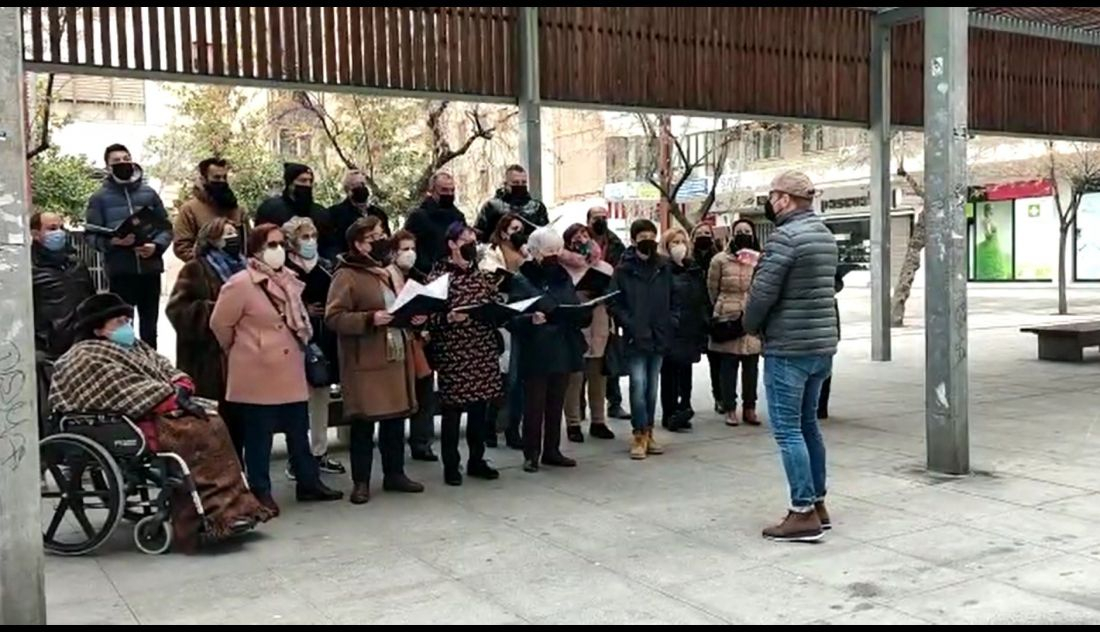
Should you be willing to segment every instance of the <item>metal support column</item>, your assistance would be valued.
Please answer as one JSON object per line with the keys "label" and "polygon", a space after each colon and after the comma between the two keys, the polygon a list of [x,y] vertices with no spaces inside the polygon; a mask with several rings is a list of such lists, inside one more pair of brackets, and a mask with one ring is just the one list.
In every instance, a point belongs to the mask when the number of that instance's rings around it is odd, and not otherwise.
{"label": "metal support column", "polygon": [[520,138],[519,145],[521,160],[528,171],[529,189],[534,197],[540,199],[544,197],[542,189],[542,143],[539,48],[539,7],[519,7],[519,17],[518,22],[520,69],[518,102],[520,123]]}
{"label": "metal support column", "polygon": [[968,7],[925,7],[924,42],[925,92],[924,100],[926,217],[927,241],[925,252],[926,422],[928,467],[932,471],[949,474],[964,474],[969,471],[967,302],[966,225],[964,206],[967,188],[968,82]]}
{"label": "metal support column", "polygon": [[891,221],[892,199],[891,174],[891,27],[878,16],[872,19],[871,36],[870,99],[870,148],[871,152],[870,205],[871,268],[872,361],[888,361],[892,360],[891,337],[891,289],[893,277],[891,267]]}
{"label": "metal support column", "polygon": [[35,359],[28,215],[24,110],[22,24],[20,7],[0,7],[0,287],[4,288],[0,296],[0,625],[40,625],[45,623],[43,550],[41,529]]}

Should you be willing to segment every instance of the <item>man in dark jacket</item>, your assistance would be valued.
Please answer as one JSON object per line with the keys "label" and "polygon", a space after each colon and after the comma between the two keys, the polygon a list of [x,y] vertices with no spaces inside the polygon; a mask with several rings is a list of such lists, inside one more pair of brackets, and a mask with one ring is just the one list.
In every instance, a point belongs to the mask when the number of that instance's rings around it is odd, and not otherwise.
{"label": "man in dark jacket", "polygon": [[448,228],[455,222],[467,223],[463,213],[455,207],[455,183],[452,176],[445,172],[438,172],[432,176],[429,182],[429,194],[419,206],[410,213],[404,228],[416,236],[417,250],[416,268],[425,274],[430,273],[435,263],[445,256],[450,254],[446,237]]}
{"label": "man in dark jacket", "polygon": [[549,224],[548,212],[544,204],[531,196],[528,186],[528,176],[525,168],[515,163],[506,169],[504,186],[496,191],[495,197],[487,201],[482,208],[476,222],[476,228],[479,234],[479,240],[483,243],[488,243],[502,217],[510,213],[516,214],[524,224],[524,234],[529,236],[534,230]]}
{"label": "man in dark jacket", "polygon": [[345,237],[348,229],[360,218],[374,216],[381,220],[383,229],[387,236],[391,235],[390,219],[383,209],[371,203],[371,192],[368,186],[366,177],[360,170],[351,170],[345,176],[343,186],[347,195],[345,199],[327,210],[327,218],[333,227],[328,238],[322,238],[319,244],[321,257],[334,261],[336,256],[348,252],[348,247]]}
{"label": "man in dark jacket", "polygon": [[[786,519],[779,525],[764,530],[763,537],[778,541],[816,541],[832,526],[824,502],[826,490],[826,451],[815,414],[823,382],[830,376],[838,342],[834,284],[837,261],[836,239],[810,206],[817,192],[809,178],[800,172],[786,172],[773,181],[765,211],[776,226],[758,262],[744,312],[744,327],[748,332],[762,332],[765,362],[765,384],[771,425],[782,456],[791,494],[791,507]],[[744,250],[740,257],[753,258]]]}
{"label": "man in dark jacket", "polygon": [[653,437],[660,371],[664,354],[668,351],[672,336],[671,296],[672,276],[668,261],[657,253],[657,227],[650,220],[638,219],[630,227],[632,246],[627,250],[613,276],[611,292],[619,292],[608,305],[616,325],[622,329],[629,372],[629,386],[634,436],[630,458],[637,460],[645,459],[647,455],[662,454],[663,450]]}
{"label": "man in dark jacket", "polygon": [[332,224],[324,207],[314,202],[313,194],[314,188],[314,175],[310,167],[296,163],[284,163],[284,189],[281,195],[264,200],[257,211],[255,226],[267,223],[280,227],[294,217],[307,217],[312,220],[319,233],[319,248],[321,243],[331,243],[332,239],[343,240],[343,235],[335,235]]}
{"label": "man in dark jacket", "polygon": [[[130,152],[124,145],[114,144],[106,149],[104,156],[108,172],[101,187],[89,200],[85,217],[92,245],[103,254],[111,291],[136,308],[141,340],[155,349],[157,341],[157,327],[161,289],[161,279],[164,269],[162,255],[172,243],[172,233],[167,213],[159,196],[144,180],[142,168],[132,161]],[[114,237],[107,231],[114,231],[135,213],[149,207],[159,226],[136,231],[142,235],[130,234],[123,238]]]}
{"label": "man in dark jacket", "polygon": [[[590,207],[587,213],[587,221],[589,233],[601,249],[604,261],[613,267],[618,266],[625,251],[625,246],[617,235],[608,226],[609,212],[607,208],[602,206]],[[631,415],[622,408],[623,399],[618,376],[608,376],[607,387],[608,417],[614,419],[631,419]]]}
{"label": "man in dark jacket", "polygon": [[33,214],[30,221],[30,229],[34,240],[32,244],[32,280],[36,351],[48,359],[55,359],[65,352],[74,341],[69,321],[77,306],[85,299],[95,294],[96,289],[89,270],[78,258],[69,244],[68,234],[64,229],[61,216],[49,212]]}

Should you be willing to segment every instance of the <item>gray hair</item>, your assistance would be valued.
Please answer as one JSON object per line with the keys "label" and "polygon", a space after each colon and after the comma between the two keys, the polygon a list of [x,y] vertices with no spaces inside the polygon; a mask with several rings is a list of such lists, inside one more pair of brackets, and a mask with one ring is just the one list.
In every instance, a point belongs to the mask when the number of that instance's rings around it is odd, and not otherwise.
{"label": "gray hair", "polygon": [[343,187],[346,192],[350,192],[352,188],[352,180],[358,177],[362,177],[365,185],[367,182],[367,178],[365,173],[357,169],[351,169],[345,175],[343,181]]}
{"label": "gray hair", "polygon": [[284,224],[281,229],[294,252],[299,251],[300,234],[307,229],[311,229],[315,232],[318,232],[312,218],[295,216]]}
{"label": "gray hair", "polygon": [[549,227],[543,227],[536,230],[530,235],[527,245],[528,249],[532,256],[545,256],[559,253],[564,248],[564,242],[562,236],[556,231]]}
{"label": "gray hair", "polygon": [[449,172],[441,170],[433,173],[429,180],[428,185],[429,191],[433,191],[438,181],[445,178],[454,181],[454,176]]}

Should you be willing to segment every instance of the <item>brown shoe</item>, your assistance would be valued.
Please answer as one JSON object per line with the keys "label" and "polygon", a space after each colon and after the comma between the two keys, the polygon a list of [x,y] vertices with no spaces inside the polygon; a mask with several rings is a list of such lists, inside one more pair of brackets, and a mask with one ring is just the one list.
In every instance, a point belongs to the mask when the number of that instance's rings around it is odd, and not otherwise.
{"label": "brown shoe", "polygon": [[646,430],[646,453],[649,455],[660,455],[664,454],[664,449],[655,439],[653,434],[654,430],[652,426]]}
{"label": "brown shoe", "polygon": [[647,446],[648,442],[646,432],[635,430],[633,436],[633,440],[630,452],[630,458],[633,460],[645,460],[647,457]]}
{"label": "brown shoe", "polygon": [[823,538],[824,532],[820,521],[816,513],[812,511],[802,513],[790,511],[781,524],[763,530],[763,538],[779,542],[815,542]]}
{"label": "brown shoe", "polygon": [[353,490],[350,496],[350,503],[357,505],[367,504],[370,499],[370,488],[369,483],[355,483]]}
{"label": "brown shoe", "polygon": [[754,426],[760,426],[761,423],[754,408],[745,408],[743,411],[743,420],[747,425]]}
{"label": "brown shoe", "polygon": [[260,504],[271,512],[271,517],[274,518],[280,516],[280,509],[278,505],[270,494],[258,494],[254,496]]}
{"label": "brown shoe", "polygon": [[832,529],[831,519],[824,501],[819,501],[815,503],[815,511],[821,524],[823,531],[828,531]]}

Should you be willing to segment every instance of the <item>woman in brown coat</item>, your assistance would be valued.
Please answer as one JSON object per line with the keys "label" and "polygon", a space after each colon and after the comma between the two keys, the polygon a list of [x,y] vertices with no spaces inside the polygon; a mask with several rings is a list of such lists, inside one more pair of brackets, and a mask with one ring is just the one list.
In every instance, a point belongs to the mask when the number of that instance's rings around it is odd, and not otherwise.
{"label": "woman in brown coat", "polygon": [[[717,254],[712,258],[707,276],[709,297],[714,306],[713,316],[716,324],[737,320],[741,317],[752,281],[753,265],[740,261],[736,254],[742,250],[761,251],[754,234],[754,224],[747,219],[737,220],[732,229],[733,237],[728,249]],[[721,357],[721,403],[727,416],[726,425],[735,426],[740,424],[737,414],[737,375],[740,367],[742,380],[743,418],[747,424],[756,425],[760,423],[755,410],[757,398],[758,366],[761,344],[759,338],[748,334],[723,342],[710,341],[708,349]]]}
{"label": "woman in brown coat", "polygon": [[370,497],[370,478],[374,446],[374,425],[378,424],[379,445],[384,473],[384,490],[393,492],[421,493],[424,486],[409,479],[404,472],[404,420],[417,410],[413,343],[403,330],[387,326],[394,320],[388,311],[397,295],[390,273],[386,269],[390,256],[391,244],[379,219],[374,216],[357,220],[347,231],[348,253],[340,256],[329,292],[325,316],[326,325],[338,334],[341,383],[344,412],[351,422],[350,452],[354,488],[350,499],[353,504],[366,504]]}
{"label": "woman in brown coat", "polygon": [[244,436],[243,428],[232,412],[232,406],[225,402],[226,380],[225,360],[221,347],[209,326],[210,317],[222,286],[231,276],[244,269],[245,260],[241,253],[241,239],[234,224],[226,218],[218,217],[205,224],[198,232],[194,245],[194,257],[182,267],[166,307],[166,315],[177,332],[177,345],[176,358],[179,369],[191,377],[195,385],[195,396],[219,401],[219,410],[226,424],[239,458],[243,455]]}
{"label": "woman in brown coat", "polygon": [[494,325],[477,320],[454,308],[483,304],[496,301],[498,292],[494,277],[477,268],[477,245],[475,232],[463,223],[457,221],[448,228],[445,242],[451,255],[436,265],[429,278],[430,282],[448,273],[450,279],[447,306],[450,312],[430,317],[429,361],[437,371],[438,389],[442,411],[441,443],[445,483],[452,486],[462,485],[458,444],[461,414],[465,411],[467,418],[467,443],[469,451],[466,474],[472,477],[491,481],[499,478],[499,473],[484,460],[485,440],[490,428],[487,416],[488,403],[504,394],[498,358],[502,352],[501,338]]}

